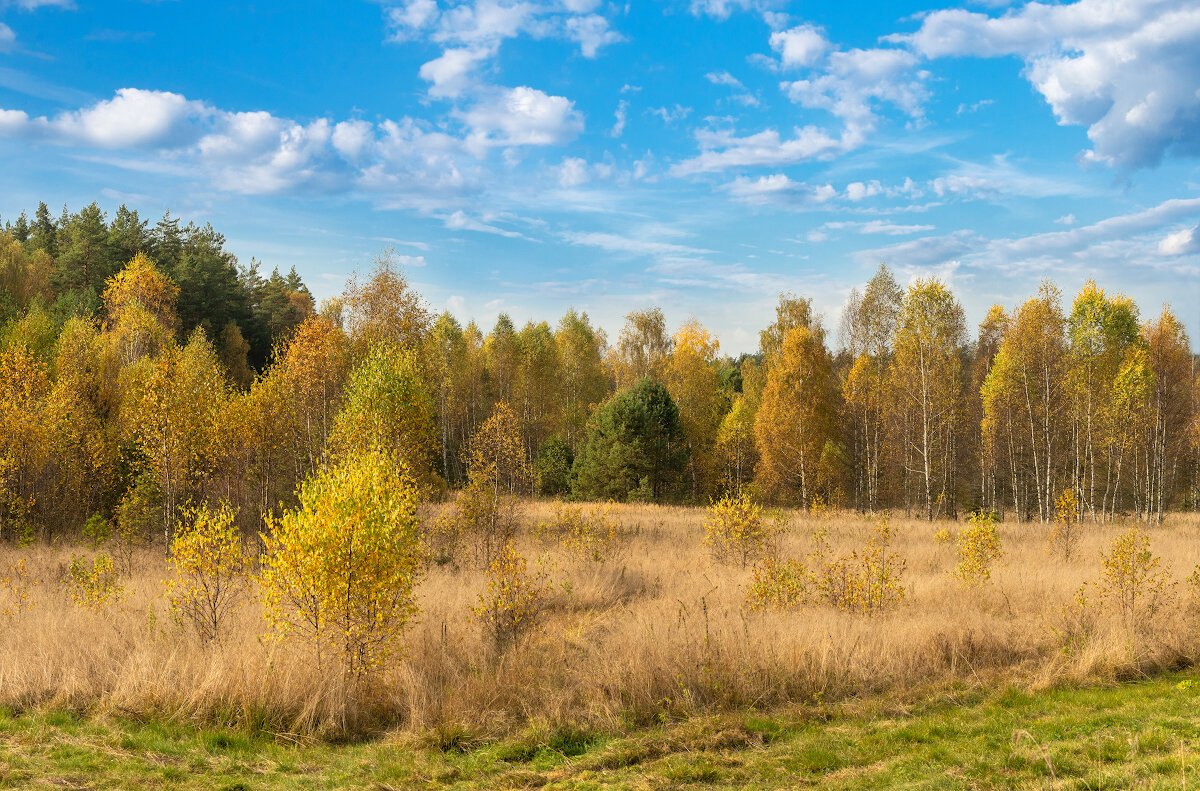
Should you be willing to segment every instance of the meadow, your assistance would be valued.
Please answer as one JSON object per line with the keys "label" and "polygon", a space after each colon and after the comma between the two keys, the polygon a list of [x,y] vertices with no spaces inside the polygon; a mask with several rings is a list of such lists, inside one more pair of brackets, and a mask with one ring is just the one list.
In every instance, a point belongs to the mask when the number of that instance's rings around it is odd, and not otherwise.
{"label": "meadow", "polygon": [[[468,562],[429,565],[416,590],[419,614],[402,637],[403,655],[387,662],[370,694],[347,699],[342,675],[320,668],[298,643],[273,639],[251,584],[217,640],[206,641],[170,612],[163,594],[168,571],[161,547],[142,548],[117,564],[123,594],[100,605],[80,606],[66,592],[72,557],[91,551],[82,545],[5,545],[0,560],[4,628],[0,635],[0,703],[12,717],[60,712],[86,718],[134,718],[298,739],[345,739],[398,734],[446,749],[483,745],[529,733],[621,735],[716,716],[770,713],[875,700],[902,707],[1013,688],[1030,692],[1137,679],[1192,666],[1200,652],[1195,585],[1186,579],[1200,561],[1200,516],[1178,513],[1145,530],[1166,582],[1156,601],[1144,601],[1132,620],[1097,596],[1102,558],[1127,526],[1083,524],[1069,561],[1047,550],[1050,527],[1036,523],[998,525],[1002,555],[991,566],[989,579],[968,584],[952,573],[960,560],[948,535],[966,530],[966,523],[892,518],[890,552],[903,561],[902,600],[869,615],[816,601],[785,607],[750,607],[746,598],[755,573],[751,566],[714,560],[705,543],[705,509],[636,504],[607,506],[621,525],[602,553],[581,553],[548,528],[559,515],[555,503],[526,502],[517,544],[548,587],[535,624],[510,646],[497,651],[473,610],[489,586],[485,571]],[[806,558],[822,532],[833,555],[860,553],[875,532],[879,516],[791,511],[772,551],[777,558]],[[1087,583],[1088,605],[1078,608],[1077,593]],[[435,520],[437,506],[423,506],[426,524]]]}

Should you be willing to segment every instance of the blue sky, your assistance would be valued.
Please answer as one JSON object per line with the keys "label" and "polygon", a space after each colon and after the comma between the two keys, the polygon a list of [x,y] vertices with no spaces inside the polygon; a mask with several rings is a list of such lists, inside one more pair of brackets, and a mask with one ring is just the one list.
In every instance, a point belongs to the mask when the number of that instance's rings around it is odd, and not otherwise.
{"label": "blue sky", "polygon": [[811,296],[833,330],[847,294],[885,260],[903,280],[938,274],[957,289],[974,324],[994,301],[1013,306],[1051,276],[1070,298],[1087,277],[1135,298],[1148,316],[1170,301],[1193,328],[1200,315],[1200,7],[1190,0],[1084,0],[1063,4],[787,3],[768,0],[490,0],[311,3],[0,1],[0,215],[8,219],[44,200],[55,209],[98,201],[110,212],[123,202],[154,218],[165,210],[218,227],[239,259],[299,270],[319,298],[339,292],[344,275],[391,246],[433,307],[490,326],[497,314],[554,321],[570,305],[587,311],[613,335],[629,309],[661,304],[673,325],[693,315],[720,335],[724,352],[752,351],[781,291]]}

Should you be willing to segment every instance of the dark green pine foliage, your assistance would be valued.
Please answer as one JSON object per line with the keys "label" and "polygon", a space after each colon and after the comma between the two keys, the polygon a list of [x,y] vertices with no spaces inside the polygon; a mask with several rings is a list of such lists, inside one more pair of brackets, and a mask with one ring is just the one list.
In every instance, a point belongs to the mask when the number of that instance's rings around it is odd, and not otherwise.
{"label": "dark green pine foliage", "polygon": [[25,244],[29,239],[31,232],[31,228],[26,214],[23,210],[15,222],[9,230],[13,237],[20,243]]}
{"label": "dark green pine foliage", "polygon": [[51,215],[45,202],[40,202],[35,214],[35,220],[32,227],[30,237],[30,245],[32,250],[43,250],[53,258],[57,256],[58,248],[57,244],[58,226]]}
{"label": "dark green pine foliage", "polygon": [[114,275],[125,262],[118,262],[108,242],[109,230],[104,211],[94,202],[72,216],[64,212],[64,217],[58,228],[57,241],[57,257],[53,280],[56,290],[61,293],[72,291],[91,291],[102,294],[106,280]]}
{"label": "dark green pine foliage", "polygon": [[675,493],[686,459],[686,450],[676,405],[665,388],[649,379],[643,379],[634,386],[620,392],[598,409],[588,424],[586,441],[573,466],[573,494],[581,499],[660,500]]}
{"label": "dark green pine foliage", "polygon": [[571,472],[573,461],[573,455],[570,445],[561,434],[555,434],[542,443],[538,450],[534,465],[535,476],[539,494],[547,496],[557,496],[569,493],[571,484]]}
{"label": "dark green pine foliage", "polygon": [[186,338],[197,328],[201,328],[210,340],[216,341],[226,325],[232,322],[241,327],[248,322],[249,312],[246,298],[239,281],[236,258],[224,249],[225,238],[207,224],[202,228],[190,223],[182,233],[183,239],[173,265],[167,270],[179,288],[177,304],[180,336]]}
{"label": "dark green pine foliage", "polygon": [[118,209],[114,218],[109,227],[108,243],[113,259],[122,267],[131,260],[140,252],[149,252],[150,238],[147,220],[141,220],[136,210],[130,210],[123,203]]}

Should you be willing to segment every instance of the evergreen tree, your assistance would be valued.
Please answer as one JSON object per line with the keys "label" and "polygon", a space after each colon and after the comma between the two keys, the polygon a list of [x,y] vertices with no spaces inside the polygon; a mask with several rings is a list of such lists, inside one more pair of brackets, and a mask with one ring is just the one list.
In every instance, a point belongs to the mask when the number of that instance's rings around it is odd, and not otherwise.
{"label": "evergreen tree", "polygon": [[44,202],[40,202],[35,214],[35,220],[31,231],[30,240],[32,248],[36,250],[42,250],[52,257],[56,257],[58,250],[57,235],[58,227]]}
{"label": "evergreen tree", "polygon": [[671,493],[678,483],[686,461],[686,448],[677,407],[664,386],[644,378],[631,388],[621,391],[600,408],[589,423],[587,439],[573,466],[573,492],[583,499],[660,499]]}

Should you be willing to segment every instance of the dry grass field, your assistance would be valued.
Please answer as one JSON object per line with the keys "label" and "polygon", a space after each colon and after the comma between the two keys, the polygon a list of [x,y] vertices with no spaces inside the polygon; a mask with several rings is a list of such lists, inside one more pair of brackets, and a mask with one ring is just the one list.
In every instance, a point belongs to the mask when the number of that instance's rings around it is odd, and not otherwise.
{"label": "dry grass field", "polygon": [[[539,557],[553,585],[540,627],[500,656],[491,650],[470,610],[487,584],[483,570],[433,565],[419,586],[420,620],[407,631],[405,657],[390,663],[359,719],[373,730],[405,731],[445,746],[480,742],[533,728],[584,728],[616,733],[708,715],[881,697],[900,702],[1014,686],[1033,691],[1079,682],[1112,681],[1188,666],[1200,655],[1200,613],[1188,576],[1200,561],[1200,516],[1173,514],[1163,526],[1148,528],[1151,546],[1175,581],[1156,613],[1129,624],[1096,603],[1084,620],[1066,614],[1081,584],[1098,579],[1102,555],[1125,526],[1084,526],[1073,560],[1061,563],[1047,552],[1047,525],[1004,523],[999,528],[1004,554],[983,586],[965,587],[949,573],[956,563],[953,547],[937,539],[937,532],[956,525],[892,518],[892,550],[905,560],[902,603],[872,618],[817,603],[786,610],[746,607],[750,569],[714,562],[703,545],[704,509],[616,505],[625,538],[620,553],[603,562],[578,558],[534,531],[521,535],[520,547],[536,569]],[[96,610],[74,604],[63,588],[71,556],[88,552],[85,546],[5,546],[0,557],[0,609],[7,610],[0,633],[0,705],[11,712],[61,711],[242,727],[279,734],[342,734],[347,710],[337,678],[325,678],[295,644],[268,639],[260,607],[251,594],[243,603],[220,641],[205,643],[170,618],[162,590],[167,571],[160,547],[138,552],[122,599]],[[814,528],[825,527],[835,553],[862,549],[876,521],[863,515],[792,513],[778,546],[781,556],[802,559],[812,548]],[[20,585],[9,568],[25,559],[27,607],[15,605]],[[529,525],[550,516],[553,504],[528,504]]]}

